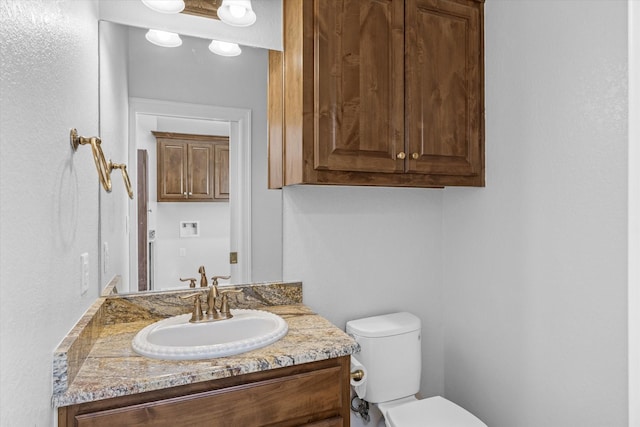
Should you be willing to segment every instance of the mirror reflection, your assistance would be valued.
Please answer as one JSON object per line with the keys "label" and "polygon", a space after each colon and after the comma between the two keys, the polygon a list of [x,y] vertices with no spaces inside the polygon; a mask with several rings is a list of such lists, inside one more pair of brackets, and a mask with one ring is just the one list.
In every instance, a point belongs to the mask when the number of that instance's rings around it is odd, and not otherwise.
{"label": "mirror reflection", "polygon": [[[228,184],[229,172],[229,122],[150,114],[137,114],[134,118],[136,125],[135,134],[130,143],[130,159],[134,154],[137,173],[137,187],[136,209],[131,216],[136,216],[136,233],[130,233],[130,247],[137,249],[137,263],[132,263],[130,269],[130,280],[137,283],[137,291],[171,289],[184,286],[187,279],[198,277],[194,267],[205,265],[214,275],[231,276],[231,266],[229,262],[231,231],[229,188]],[[234,271],[234,276],[240,280],[238,271]],[[225,186],[223,195],[219,190],[221,186]]]}
{"label": "mirror reflection", "polygon": [[[266,111],[267,51],[242,45],[241,56],[224,57],[213,54],[209,49],[210,40],[182,36],[182,45],[176,48],[164,48],[149,43],[145,37],[146,30],[102,21],[100,27],[101,133],[107,156],[128,158],[129,171],[136,196],[133,201],[101,195],[102,287],[119,273],[122,277],[118,292],[187,288],[190,282],[179,279],[199,278],[198,269],[204,265],[208,275],[231,276],[228,283],[240,283],[282,280],[281,191],[267,189],[266,179],[267,149]],[[167,174],[184,174],[183,183],[186,193],[196,181],[220,193],[220,179],[228,194],[224,197],[175,201],[160,194],[167,188]],[[178,135],[163,156],[158,151],[162,144],[157,136]],[[173,172],[157,171],[159,157],[166,170],[171,162],[179,164]],[[228,151],[204,148],[218,144],[213,142],[227,141]],[[208,165],[218,165],[217,172],[201,170]],[[218,173],[226,167],[226,176]]]}

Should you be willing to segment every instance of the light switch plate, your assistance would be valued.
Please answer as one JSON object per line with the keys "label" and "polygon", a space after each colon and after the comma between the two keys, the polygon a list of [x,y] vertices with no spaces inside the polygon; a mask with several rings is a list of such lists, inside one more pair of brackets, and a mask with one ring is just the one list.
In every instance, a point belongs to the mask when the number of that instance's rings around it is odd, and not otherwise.
{"label": "light switch plate", "polygon": [[109,247],[108,242],[103,242],[103,272],[106,273],[109,271],[110,263],[109,251]]}
{"label": "light switch plate", "polygon": [[87,293],[89,284],[89,254],[84,252],[81,256],[81,295],[85,295]]}

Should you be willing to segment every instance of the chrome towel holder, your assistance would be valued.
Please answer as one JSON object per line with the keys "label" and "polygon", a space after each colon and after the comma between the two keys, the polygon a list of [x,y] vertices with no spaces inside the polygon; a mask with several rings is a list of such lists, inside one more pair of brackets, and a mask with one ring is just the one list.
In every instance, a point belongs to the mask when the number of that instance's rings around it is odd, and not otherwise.
{"label": "chrome towel holder", "polygon": [[111,172],[115,169],[121,169],[122,175],[129,198],[133,200],[133,193],[128,173],[126,164],[121,164],[113,163],[110,159],[107,163],[101,145],[101,139],[98,137],[87,137],[79,136],[77,131],[74,127],[70,132],[70,143],[75,153],[80,145],[90,145],[97,170],[100,182],[106,192],[111,192],[112,188],[111,177]]}

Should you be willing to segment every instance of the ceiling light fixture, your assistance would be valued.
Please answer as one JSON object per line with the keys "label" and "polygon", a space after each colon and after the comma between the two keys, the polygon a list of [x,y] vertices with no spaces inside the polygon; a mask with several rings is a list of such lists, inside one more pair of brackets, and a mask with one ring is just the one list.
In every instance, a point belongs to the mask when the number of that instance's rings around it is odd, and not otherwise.
{"label": "ceiling light fixture", "polygon": [[146,34],[146,39],[150,42],[158,46],[165,47],[177,47],[182,45],[182,41],[179,35],[175,33],[160,30],[150,29]]}
{"label": "ceiling light fixture", "polygon": [[241,54],[241,49],[238,44],[214,40],[213,39],[209,46],[209,50],[214,53],[218,55],[230,57],[237,56]]}
{"label": "ceiling light fixture", "polygon": [[218,17],[225,23],[232,26],[246,27],[255,23],[256,19],[256,15],[252,8],[251,1],[249,0],[223,0],[222,4],[217,11]]}
{"label": "ceiling light fixture", "polygon": [[153,10],[157,12],[169,14],[176,14],[181,12],[185,8],[185,4],[183,0],[141,0],[146,6]]}

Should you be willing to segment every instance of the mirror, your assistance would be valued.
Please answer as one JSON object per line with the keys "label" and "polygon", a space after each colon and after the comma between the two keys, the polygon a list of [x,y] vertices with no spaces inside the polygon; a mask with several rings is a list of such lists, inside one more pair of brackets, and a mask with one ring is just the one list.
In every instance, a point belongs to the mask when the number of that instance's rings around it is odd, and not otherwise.
{"label": "mirror", "polygon": [[[126,162],[135,194],[147,180],[148,206],[140,210],[141,197],[137,194],[129,203],[122,188],[114,188],[111,193],[100,192],[101,287],[105,286],[116,274],[122,277],[118,292],[186,288],[189,284],[180,282],[179,278],[199,278],[198,267],[204,264],[209,278],[214,275],[230,275],[232,284],[282,280],[282,203],[280,190],[267,190],[267,89],[268,55],[266,50],[244,46],[239,57],[221,57],[208,51],[210,40],[184,36],[182,46],[175,48],[163,48],[150,44],[145,38],[146,29],[100,21],[100,131],[106,155],[115,161]],[[205,135],[221,135],[229,138],[229,202],[157,202],[157,142],[152,131]],[[146,164],[147,174],[138,165],[139,150],[146,150]],[[237,252],[237,264],[230,264],[230,252]],[[140,236],[148,237],[148,242],[139,244]],[[148,282],[140,284],[145,275]],[[196,223],[197,233],[192,232]]]}

